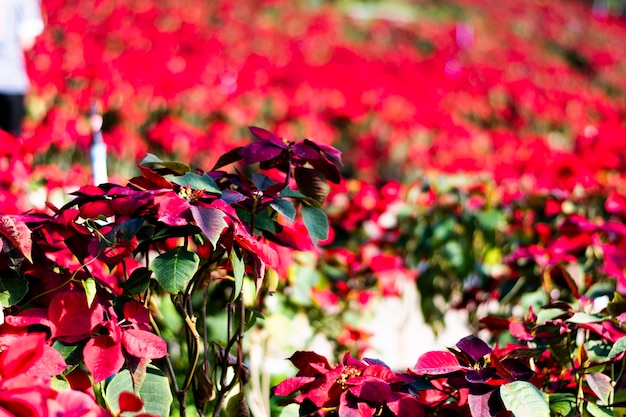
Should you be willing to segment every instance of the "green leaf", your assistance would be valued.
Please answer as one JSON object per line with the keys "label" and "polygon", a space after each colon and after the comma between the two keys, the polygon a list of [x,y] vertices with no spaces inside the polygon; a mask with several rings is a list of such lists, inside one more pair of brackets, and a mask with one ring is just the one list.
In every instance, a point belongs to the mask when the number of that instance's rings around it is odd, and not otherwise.
{"label": "green leaf", "polygon": [[566,313],[564,310],[557,308],[549,308],[545,309],[541,309],[537,314],[537,324],[544,324],[546,321],[553,320]]}
{"label": "green leaf", "polygon": [[97,286],[95,280],[92,278],[88,278],[82,281],[86,296],[88,305],[91,309],[91,306],[96,296],[97,292]]}
{"label": "green leaf", "polygon": [[151,262],[151,269],[154,273],[156,279],[163,288],[171,294],[177,294],[185,289],[189,281],[195,273],[199,264],[199,259],[198,255],[185,249],[181,246],[160,255]]}
{"label": "green leaf", "polygon": [[250,413],[248,405],[244,395],[242,392],[236,394],[229,399],[228,404],[226,410],[226,417],[249,417]]}
{"label": "green leaf", "polygon": [[66,344],[57,340],[55,340],[51,346],[60,353],[67,365],[71,367],[71,366],[79,364],[83,360],[82,351],[82,346],[74,344]]}
{"label": "green leaf", "polygon": [[308,197],[299,191],[297,190],[291,190],[293,189],[287,187],[280,192],[280,197],[285,198],[306,199],[308,199]]}
{"label": "green leaf", "polygon": [[614,413],[610,410],[606,408],[603,408],[597,405],[592,402],[588,402],[587,405],[587,411],[591,416],[596,417],[614,417]]}
{"label": "green leaf", "polygon": [[478,213],[476,216],[477,221],[480,228],[491,231],[496,230],[497,227],[502,224],[505,217],[503,211],[493,209]]}
{"label": "green leaf", "polygon": [[608,361],[611,348],[613,347],[613,343],[607,340],[589,340],[584,343],[584,347],[587,352],[589,361],[592,363],[600,363]]}
{"label": "green leaf", "polygon": [[142,294],[146,291],[150,283],[152,272],[149,268],[143,267],[139,267],[133,271],[126,282],[123,287],[123,291],[124,295],[131,296],[135,295]]}
{"label": "green leaf", "polygon": [[266,209],[257,213],[255,217],[255,229],[268,231],[273,234],[277,233],[276,232],[276,228],[274,220],[270,215]]}
{"label": "green leaf", "polygon": [[252,180],[258,190],[264,191],[266,190],[277,183],[265,175],[260,173],[253,173],[252,176]]}
{"label": "green leaf", "polygon": [[26,279],[12,269],[9,269],[0,271],[0,302],[3,307],[9,307],[14,305],[21,301],[28,291],[29,287]]}
{"label": "green leaf", "polygon": [[615,342],[608,355],[610,359],[611,359],[619,354],[626,352],[626,336],[623,336]]}
{"label": "green leaf", "polygon": [[147,164],[161,163],[163,162],[160,158],[153,154],[149,153],[147,153],[147,155],[141,160],[140,165],[145,166],[149,165]]}
{"label": "green leaf", "polygon": [[[145,380],[138,391],[134,389],[133,381],[129,370],[125,369],[119,372],[105,387],[104,398],[109,408],[115,416],[119,413],[119,405],[118,400],[121,393],[125,391],[133,392],[143,400],[144,408],[140,413],[148,413],[153,415],[165,417],[169,416],[172,399],[169,383],[167,378],[158,368],[153,365],[148,365]],[[125,412],[124,416],[135,416],[139,413],[131,413]]]}
{"label": "green leaf", "polygon": [[146,157],[140,162],[140,165],[149,168],[154,169],[165,168],[170,170],[178,174],[182,175],[192,170],[188,165],[178,162],[167,162],[163,161],[155,155],[148,153]]}
{"label": "green leaf", "polygon": [[282,199],[277,199],[279,200],[272,201],[269,205],[277,212],[281,214],[286,217],[292,221],[295,219],[296,214],[296,210],[293,203],[291,201]]}
{"label": "green leaf", "polygon": [[607,375],[600,372],[593,372],[585,375],[586,381],[589,387],[600,400],[603,405],[608,405],[610,396],[613,392],[613,388],[611,378]]}
{"label": "green leaf", "polygon": [[298,417],[300,416],[299,409],[299,404],[292,403],[287,405],[280,408],[280,413],[277,417]]}
{"label": "green leaf", "polygon": [[548,397],[550,409],[553,415],[556,415],[564,417],[570,417],[574,416],[577,412],[576,403],[576,395],[569,393],[550,393]]}
{"label": "green leaf", "polygon": [[328,236],[328,230],[329,226],[328,219],[324,211],[320,209],[306,205],[302,205],[302,217],[306,227],[313,241],[317,243],[318,240],[325,240]]}
{"label": "green leaf", "polygon": [[206,174],[201,175],[191,172],[187,172],[181,176],[174,176],[172,175],[164,177],[169,181],[184,187],[188,186],[193,189],[200,190],[204,190],[208,192],[221,194],[221,190],[214,181],[213,179]]}
{"label": "green leaf", "polygon": [[572,317],[566,320],[566,322],[568,322],[578,324],[584,324],[589,323],[598,322],[603,320],[602,316],[598,315],[596,315],[580,312],[576,312]]}
{"label": "green leaf", "polygon": [[510,411],[517,417],[550,417],[550,409],[547,401],[539,390],[533,385],[526,381],[515,381],[500,387],[500,394],[506,409]]}
{"label": "green leaf", "polygon": [[234,278],[235,282],[235,286],[233,294],[231,300],[235,300],[240,293],[243,286],[244,281],[245,269],[245,265],[243,261],[237,254],[234,249],[230,251],[229,256],[233,269]]}

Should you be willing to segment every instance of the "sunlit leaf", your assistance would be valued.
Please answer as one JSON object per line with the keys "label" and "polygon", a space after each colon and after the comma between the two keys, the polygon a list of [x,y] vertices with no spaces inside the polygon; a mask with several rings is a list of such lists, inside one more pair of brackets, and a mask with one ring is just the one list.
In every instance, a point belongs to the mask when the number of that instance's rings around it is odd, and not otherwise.
{"label": "sunlit leaf", "polygon": [[21,220],[17,217],[8,215],[0,215],[0,234],[2,235],[18,249],[26,259],[32,262],[32,258],[31,254],[32,248],[32,243],[31,232],[26,223]]}
{"label": "sunlit leaf", "polygon": [[82,281],[82,282],[85,292],[87,299],[87,303],[90,308],[96,296],[97,292],[97,286],[95,280],[92,278],[88,278]]}
{"label": "sunlit leaf", "polygon": [[604,405],[608,405],[610,398],[613,392],[612,380],[609,376],[604,374],[600,372],[594,372],[585,375],[585,379],[590,388],[602,403]]}
{"label": "sunlit leaf", "polygon": [[626,352],[626,336],[623,336],[615,342],[609,353],[609,358],[612,358],[619,354]]}
{"label": "sunlit leaf", "polygon": [[572,317],[566,320],[568,322],[578,324],[583,324],[588,323],[599,322],[603,320],[603,317],[599,315],[590,314],[581,312],[576,312]]}
{"label": "sunlit leaf", "polygon": [[250,417],[250,412],[249,407],[246,399],[243,393],[237,393],[229,399],[226,411],[226,417]]}
{"label": "sunlit leaf", "polygon": [[508,384],[500,386],[500,394],[503,402],[507,410],[511,411],[516,417],[550,417],[550,411],[549,404],[544,396],[535,386],[528,382],[524,381],[515,381]]}
{"label": "sunlit leaf", "polygon": [[295,219],[296,213],[296,209],[291,201],[282,199],[278,199],[270,202],[270,206],[279,213],[286,217],[292,221]]}
{"label": "sunlit leaf", "polygon": [[152,262],[150,268],[154,272],[156,280],[163,286],[163,288],[171,294],[177,294],[185,289],[189,281],[195,273],[199,264],[199,258],[197,254],[186,250],[184,247],[178,247],[156,257]]}
{"label": "sunlit leaf", "polygon": [[458,371],[463,369],[455,355],[449,352],[443,351],[431,351],[423,354],[419,357],[416,365],[415,365],[414,370],[417,374],[434,375],[443,375]]}
{"label": "sunlit leaf", "polygon": [[614,414],[611,409],[601,407],[592,402],[588,402],[586,403],[587,407],[587,412],[593,417],[614,417]]}
{"label": "sunlit leaf", "polygon": [[235,288],[233,293],[232,300],[236,299],[236,298],[240,293],[243,286],[244,281],[245,269],[245,264],[242,258],[240,258],[234,249],[230,251],[229,256],[233,269],[233,273],[235,282]]}

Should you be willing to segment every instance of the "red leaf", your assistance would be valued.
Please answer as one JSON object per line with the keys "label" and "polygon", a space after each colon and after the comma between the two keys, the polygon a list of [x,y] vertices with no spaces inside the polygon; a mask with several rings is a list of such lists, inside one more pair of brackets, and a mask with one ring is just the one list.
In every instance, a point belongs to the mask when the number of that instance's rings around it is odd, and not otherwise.
{"label": "red leaf", "polygon": [[533,335],[526,330],[525,326],[521,322],[517,321],[511,321],[509,324],[509,330],[512,335],[520,340],[528,341],[534,339]]}
{"label": "red leaf", "polygon": [[[387,403],[396,400],[397,398],[388,383],[382,380],[374,379],[366,379],[363,383],[349,388],[350,393],[363,400],[369,401],[379,404]],[[347,382],[351,383],[352,381]]]}
{"label": "red leaf", "polygon": [[124,304],[123,309],[124,318],[132,323],[138,327],[145,327],[145,331],[149,329],[150,317],[150,311],[141,303],[135,300],[129,300]]}
{"label": "red leaf", "polygon": [[148,331],[137,329],[129,329],[122,332],[122,342],[128,353],[136,357],[141,358],[154,359],[163,357],[167,355],[167,344],[162,338]]}
{"label": "red leaf", "polygon": [[301,388],[307,384],[315,380],[315,377],[301,376],[296,376],[285,380],[278,384],[273,390],[273,394],[279,396],[287,396],[292,394],[296,392]]}
{"label": "red leaf", "polygon": [[32,258],[31,254],[32,248],[32,243],[31,232],[26,223],[16,216],[4,215],[0,215],[0,233],[8,239],[25,257],[28,261],[32,263]]}
{"label": "red leaf", "polygon": [[184,213],[189,209],[190,205],[188,201],[173,193],[169,193],[161,199],[159,199],[158,212],[158,220],[170,226],[183,226],[188,224],[189,222],[188,216],[184,216]]}
{"label": "red leaf", "polygon": [[46,344],[43,344],[43,353],[40,359],[35,362],[32,367],[28,370],[27,374],[44,378],[52,377],[61,374],[67,367],[66,363],[61,355],[57,350]]}
{"label": "red leaf", "polygon": [[56,399],[63,409],[62,415],[65,417],[76,417],[91,416],[95,417],[108,415],[104,411],[91,396],[84,392],[68,389],[59,392]]}
{"label": "red leaf", "polygon": [[138,167],[142,174],[142,176],[134,177],[129,181],[141,188],[148,190],[167,189],[172,189],[173,185],[162,176],[156,172],[149,168],[139,165]]}
{"label": "red leaf", "polygon": [[130,392],[125,391],[120,393],[118,400],[120,413],[123,412],[140,412],[143,408],[143,401],[137,396]]}
{"label": "red leaf", "polygon": [[310,237],[307,233],[302,233],[292,227],[284,225],[278,225],[276,235],[270,240],[273,240],[280,245],[295,249],[299,251],[307,251],[313,249],[314,245]]}
{"label": "red leaf", "polygon": [[33,333],[31,334],[26,334],[18,338],[13,339],[4,349],[0,355],[0,373],[4,378],[8,378],[22,374],[26,372],[44,355],[45,334],[41,333]]}
{"label": "red leaf", "polygon": [[274,268],[278,265],[278,255],[276,251],[268,245],[261,241],[257,240],[244,229],[241,225],[236,223],[236,230],[235,239],[243,248],[256,255],[264,263]]}
{"label": "red leaf", "polygon": [[285,149],[288,148],[281,138],[266,130],[258,127],[251,126],[247,128],[250,132],[256,139],[261,140],[268,141],[276,145]]}
{"label": "red leaf", "polygon": [[97,383],[115,374],[121,369],[124,364],[124,359],[121,344],[115,342],[114,339],[106,335],[100,335],[89,340],[86,344],[83,350],[83,358],[85,365],[94,378],[94,382]]}
{"label": "red leaf", "polygon": [[418,402],[416,398],[407,395],[400,398],[399,400],[391,402],[388,405],[389,409],[397,416],[406,417],[424,417],[425,414],[423,406]]}
{"label": "red leaf", "polygon": [[114,212],[110,205],[110,201],[106,200],[97,200],[90,202],[84,203],[80,208],[80,216],[85,219],[96,219],[100,216],[108,217],[113,216]]}
{"label": "red leaf", "polygon": [[442,375],[447,374],[461,370],[463,368],[459,363],[456,357],[452,353],[443,351],[430,351],[432,352],[427,352],[420,356],[414,369],[417,374],[438,375]]}
{"label": "red leaf", "polygon": [[92,333],[92,329],[103,321],[104,313],[104,309],[99,303],[94,302],[90,308],[87,304],[86,296],[84,292],[64,292],[56,295],[51,301],[48,315],[50,320],[55,326],[53,337],[68,343],[73,343],[89,337]]}
{"label": "red leaf", "polygon": [[[318,370],[320,368],[330,370],[331,368],[328,362],[327,358],[311,351],[297,351],[288,359],[299,369],[298,376],[312,376],[321,374]],[[315,368],[311,367],[311,364],[321,365]]]}

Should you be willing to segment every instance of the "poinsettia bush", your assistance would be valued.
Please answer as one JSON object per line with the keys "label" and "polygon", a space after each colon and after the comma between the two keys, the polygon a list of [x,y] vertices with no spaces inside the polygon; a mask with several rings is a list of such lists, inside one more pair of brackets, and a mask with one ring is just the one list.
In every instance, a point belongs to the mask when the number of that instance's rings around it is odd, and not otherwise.
{"label": "poinsettia bush", "polygon": [[[109,183],[83,186],[72,194],[75,198],[60,208],[49,203],[50,214],[1,215],[2,271],[2,385],[8,394],[0,396],[0,408],[16,415],[48,415],[57,409],[84,415],[118,415],[139,411],[153,415],[169,415],[173,392],[182,416],[191,403],[200,415],[210,411],[218,417],[229,394],[229,415],[249,412],[243,392],[250,376],[245,363],[244,334],[262,314],[265,296],[276,291],[280,248],[307,250],[327,234],[327,217],[320,208],[327,194],[327,181],[339,182],[340,153],[336,149],[310,141],[288,142],[261,128],[249,128],[256,141],[222,155],[211,171],[193,170],[183,163],[165,162],[150,154],[140,163],[140,174],[124,185]],[[253,172],[247,167],[257,162],[263,172]],[[229,171],[222,168],[241,162],[245,165]]]}
{"label": "poinsettia bush", "polygon": [[573,416],[588,415],[597,417],[623,414],[626,393],[623,376],[626,347],[626,331],[624,327],[624,298],[606,289],[597,289],[588,295],[578,294],[574,302],[558,301],[545,305],[538,312],[531,308],[523,320],[487,316],[481,321],[491,333],[500,337],[500,343],[492,347],[474,335],[466,336],[444,351],[429,351],[418,357],[415,366],[401,372],[392,370],[381,360],[368,358],[358,359],[346,354],[340,363],[330,365],[328,359],[311,351],[296,352],[289,358],[298,370],[295,376],[281,381],[272,392],[284,405],[296,404],[301,415],[407,416],[448,415],[472,416]]}

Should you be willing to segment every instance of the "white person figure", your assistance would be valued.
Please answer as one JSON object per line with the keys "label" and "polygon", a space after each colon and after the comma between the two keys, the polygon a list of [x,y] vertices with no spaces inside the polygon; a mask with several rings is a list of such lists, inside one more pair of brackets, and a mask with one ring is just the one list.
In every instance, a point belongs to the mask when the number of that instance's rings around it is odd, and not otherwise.
{"label": "white person figure", "polygon": [[39,0],[0,0],[0,129],[4,130],[17,136],[21,134],[23,121],[25,114],[25,108],[24,97],[29,88],[30,83],[26,69],[24,51],[31,49],[35,43],[36,37],[42,33],[44,26],[41,11],[41,5]]}

